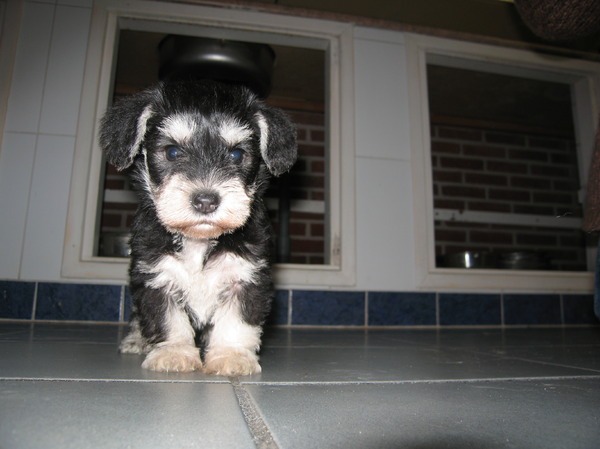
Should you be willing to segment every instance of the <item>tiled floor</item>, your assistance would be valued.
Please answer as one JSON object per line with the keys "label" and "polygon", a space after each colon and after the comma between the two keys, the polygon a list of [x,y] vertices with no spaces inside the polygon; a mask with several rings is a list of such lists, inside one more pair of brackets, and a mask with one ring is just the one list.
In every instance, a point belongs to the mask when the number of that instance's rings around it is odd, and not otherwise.
{"label": "tiled floor", "polygon": [[124,328],[114,325],[35,324],[0,322],[0,448],[84,448],[324,448],[423,449],[568,448],[600,448],[600,328],[547,329],[362,330],[271,329],[267,332],[262,357],[263,374],[234,380],[196,374],[158,374],[140,369],[141,357],[118,355],[116,348]]}

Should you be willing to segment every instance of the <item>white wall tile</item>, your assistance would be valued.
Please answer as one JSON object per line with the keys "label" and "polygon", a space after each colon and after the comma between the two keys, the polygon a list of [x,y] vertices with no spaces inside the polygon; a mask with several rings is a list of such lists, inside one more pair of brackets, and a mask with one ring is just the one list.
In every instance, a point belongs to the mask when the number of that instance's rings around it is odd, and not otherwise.
{"label": "white wall tile", "polygon": [[54,5],[26,2],[24,6],[15,62],[11,84],[11,92],[9,98],[5,127],[5,131],[22,132],[36,132],[38,129],[42,100],[44,81],[46,72],[54,9]]}
{"label": "white wall tile", "polygon": [[355,55],[356,153],[360,156],[410,160],[409,118],[405,48],[403,44],[357,39],[355,43]]}
{"label": "white wall tile", "polygon": [[32,134],[12,133],[6,132],[3,137],[3,147],[0,155],[0,228],[0,279],[14,279],[18,278],[27,215],[28,203],[35,151],[36,136]]}
{"label": "white wall tile", "polygon": [[22,279],[33,280],[55,280],[60,279],[65,228],[69,194],[70,179],[75,140],[74,137],[39,135],[37,144],[25,237],[21,275]]}
{"label": "white wall tile", "polygon": [[407,162],[387,159],[357,158],[356,164],[357,204],[357,259],[358,281],[357,290],[411,290],[415,288],[414,277],[413,210],[411,164]]}
{"label": "white wall tile", "polygon": [[40,133],[71,135],[75,135],[76,131],[84,69],[91,10],[87,9],[74,7],[58,6],[56,10],[50,50],[50,55],[44,91],[40,129]]}

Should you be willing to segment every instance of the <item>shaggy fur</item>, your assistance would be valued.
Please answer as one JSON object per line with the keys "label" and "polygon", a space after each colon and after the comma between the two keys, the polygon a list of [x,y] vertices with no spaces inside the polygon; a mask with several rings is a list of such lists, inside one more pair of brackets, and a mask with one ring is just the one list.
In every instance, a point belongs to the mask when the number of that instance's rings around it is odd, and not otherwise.
{"label": "shaggy fur", "polygon": [[260,347],[261,329],[270,308],[272,286],[269,260],[271,229],[262,197],[270,175],[279,175],[291,168],[296,159],[295,128],[281,111],[265,106],[247,88],[205,81],[162,84],[121,101],[108,111],[101,123],[100,144],[109,162],[121,170],[128,169],[141,198],[132,227],[130,281],[133,306],[130,332],[120,345],[121,353],[147,353],[142,366],[150,370],[186,372],[203,369],[206,373],[230,376],[246,375],[261,372],[257,354]]}

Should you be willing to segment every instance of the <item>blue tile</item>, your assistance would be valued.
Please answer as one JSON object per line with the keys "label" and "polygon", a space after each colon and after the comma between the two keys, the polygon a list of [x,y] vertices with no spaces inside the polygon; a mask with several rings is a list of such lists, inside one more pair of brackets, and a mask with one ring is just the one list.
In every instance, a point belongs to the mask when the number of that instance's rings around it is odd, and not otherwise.
{"label": "blue tile", "polygon": [[111,321],[118,321],[121,291],[121,286],[77,284],[47,283],[40,283],[38,287],[38,296],[36,308],[36,319],[53,320]]}
{"label": "blue tile", "polygon": [[411,292],[368,292],[368,317],[369,325],[378,326],[409,325],[436,325],[436,308],[435,293]]}
{"label": "blue tile", "polygon": [[599,324],[599,321],[594,312],[594,297],[591,295],[563,295],[564,324]]}
{"label": "blue tile", "polygon": [[289,290],[277,290],[274,295],[271,312],[267,320],[267,325],[288,325],[289,295]]}
{"label": "blue tile", "polygon": [[35,292],[35,283],[31,282],[5,281],[0,281],[0,318],[13,319],[31,319]]}
{"label": "blue tile", "polygon": [[531,325],[554,324],[561,324],[560,299],[559,295],[511,294],[503,296],[504,308],[504,322],[508,325]]}
{"label": "blue tile", "polygon": [[365,296],[364,292],[319,291],[294,290],[292,293],[292,324],[297,325],[365,325],[364,309],[365,305]]}
{"label": "blue tile", "polygon": [[501,325],[501,296],[496,294],[471,294],[458,293],[454,294],[439,294],[439,305],[440,325]]}

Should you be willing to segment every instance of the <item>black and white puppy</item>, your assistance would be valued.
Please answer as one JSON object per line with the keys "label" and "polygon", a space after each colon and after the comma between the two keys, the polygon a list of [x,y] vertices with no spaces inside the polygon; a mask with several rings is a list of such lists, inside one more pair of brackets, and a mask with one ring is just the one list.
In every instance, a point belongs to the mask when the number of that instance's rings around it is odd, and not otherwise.
{"label": "black and white puppy", "polygon": [[150,370],[185,372],[202,369],[207,373],[229,376],[247,375],[261,371],[257,354],[260,346],[262,326],[270,309],[272,286],[269,260],[271,229],[262,197],[271,174],[277,176],[289,170],[295,162],[297,153],[295,128],[281,111],[265,105],[245,87],[205,81],[162,84],[122,100],[107,112],[101,123],[100,144],[109,161],[120,170],[129,169],[140,196],[140,203],[132,226],[130,280],[133,307],[130,332],[121,343],[120,352],[147,354],[142,366]]}

